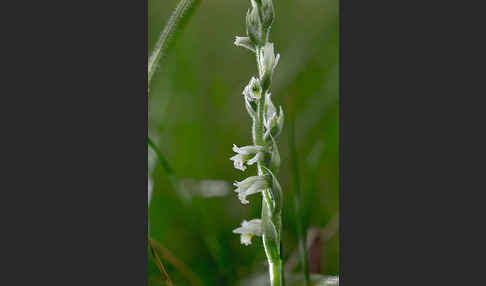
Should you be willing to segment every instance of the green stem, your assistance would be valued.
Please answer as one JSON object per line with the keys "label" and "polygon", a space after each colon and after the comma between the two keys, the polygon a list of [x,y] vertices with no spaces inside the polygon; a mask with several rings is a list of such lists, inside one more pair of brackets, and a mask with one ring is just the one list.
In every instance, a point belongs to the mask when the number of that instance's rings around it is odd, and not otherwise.
{"label": "green stem", "polygon": [[254,144],[257,145],[262,146],[264,145],[263,134],[263,123],[264,95],[262,91],[262,94],[257,106],[257,116],[255,120],[254,140]]}
{"label": "green stem", "polygon": [[[271,286],[285,286],[283,272],[283,264],[281,256],[281,211],[274,215],[274,206],[272,206],[268,188],[263,191],[262,202],[262,217],[269,215],[275,228],[276,226],[278,245],[274,245],[275,241],[269,241],[272,239],[263,235],[262,239],[265,247],[265,251],[269,265],[269,273]],[[263,123],[265,99],[266,90],[262,90],[261,97],[257,105],[257,116],[256,116],[253,128],[254,138],[254,145],[264,146],[264,136]],[[262,161],[257,164],[258,168],[258,176],[267,175],[268,171],[263,166],[268,168],[270,167],[265,165]],[[278,257],[272,255],[272,251],[278,253]],[[266,205],[268,201],[270,209],[267,210]],[[268,249],[270,248],[278,248],[276,249]]]}
{"label": "green stem", "polygon": [[281,278],[282,278],[282,265],[281,260],[274,262],[269,265],[270,269],[269,269],[271,277],[271,285],[274,286],[274,285],[277,286],[284,285]]}
{"label": "green stem", "polygon": [[283,265],[283,261],[281,255],[281,226],[280,219],[281,215],[280,213],[273,215],[271,211],[266,206],[266,200],[267,199],[263,198],[262,203],[262,220],[265,220],[265,217],[271,216],[272,223],[277,227],[278,243],[271,237],[267,237],[265,233],[262,237],[268,264],[269,264],[269,268],[270,286],[284,286]]}

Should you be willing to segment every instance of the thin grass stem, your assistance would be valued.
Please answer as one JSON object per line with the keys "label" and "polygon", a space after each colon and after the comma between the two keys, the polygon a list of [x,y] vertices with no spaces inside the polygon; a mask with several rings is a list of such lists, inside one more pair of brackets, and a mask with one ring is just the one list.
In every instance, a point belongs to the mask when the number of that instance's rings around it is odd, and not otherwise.
{"label": "thin grass stem", "polygon": [[173,286],[172,282],[166,270],[157,253],[152,246],[153,242],[150,238],[149,240],[149,243],[151,251],[152,254],[160,271],[165,281],[169,286]]}
{"label": "thin grass stem", "polygon": [[169,44],[175,40],[176,31],[181,29],[191,16],[195,6],[201,1],[199,0],[181,0],[172,14],[167,24],[161,33],[156,43],[152,53],[148,60],[148,83],[150,87],[150,85],[152,78],[160,63],[164,55],[167,51],[169,47]]}
{"label": "thin grass stem", "polygon": [[202,281],[191,269],[186,266],[184,262],[171,253],[167,248],[163,247],[160,243],[153,239],[151,239],[151,246],[155,248],[167,262],[174,266],[193,286],[204,286]]}

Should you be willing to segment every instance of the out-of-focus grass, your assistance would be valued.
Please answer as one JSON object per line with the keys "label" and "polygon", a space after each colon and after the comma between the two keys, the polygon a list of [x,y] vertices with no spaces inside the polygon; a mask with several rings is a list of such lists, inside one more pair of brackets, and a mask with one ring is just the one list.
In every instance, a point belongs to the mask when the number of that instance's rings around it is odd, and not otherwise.
{"label": "out-of-focus grass", "polygon": [[[149,135],[167,159],[175,174],[179,178],[232,180],[244,178],[244,173],[234,169],[230,160],[232,144],[246,145],[251,142],[250,120],[244,107],[241,92],[255,70],[254,57],[249,52],[233,46],[234,36],[244,34],[244,21],[249,0],[201,0],[193,15],[152,80],[149,101]],[[303,208],[304,226],[324,228],[338,211],[339,166],[338,145],[338,49],[338,0],[275,0],[276,18],[272,32],[272,40],[281,56],[275,75],[272,89],[275,105],[282,105],[287,113],[296,113],[295,137],[299,166]],[[248,206],[241,205],[234,193],[221,197],[194,196],[188,201],[183,200],[174,190],[162,166],[156,163],[152,174],[153,192],[149,212],[150,235],[190,268],[207,285],[236,285],[252,275],[265,271],[265,257],[260,240],[254,239],[253,244],[247,247],[241,245],[238,236],[230,232],[244,219],[260,217],[261,201],[258,197],[251,198]],[[287,131],[285,127],[279,143],[282,162],[279,177],[284,193],[283,232],[283,257],[288,257],[298,249],[297,227],[293,200],[292,177]],[[159,34],[177,4],[176,0],[149,0],[149,51],[151,51]],[[339,271],[339,237],[335,235],[322,243],[320,274],[337,275]],[[153,258],[149,255],[149,285],[165,285]],[[188,279],[169,263],[164,264],[175,285],[190,285]]]}

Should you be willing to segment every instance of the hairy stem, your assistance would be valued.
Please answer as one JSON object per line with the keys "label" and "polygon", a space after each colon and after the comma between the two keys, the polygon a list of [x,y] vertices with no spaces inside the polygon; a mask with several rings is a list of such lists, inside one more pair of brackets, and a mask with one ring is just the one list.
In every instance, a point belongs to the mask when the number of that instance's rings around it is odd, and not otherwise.
{"label": "hairy stem", "polygon": [[148,63],[148,83],[150,87],[151,80],[164,54],[167,50],[171,41],[171,38],[173,38],[176,31],[178,29],[186,22],[191,15],[192,8],[199,3],[199,0],[181,0],[174,11],[169,20],[167,24],[161,33],[156,43],[153,51],[149,58]]}
{"label": "hairy stem", "polygon": [[[266,216],[270,216],[272,221],[276,228],[279,244],[276,246],[273,245],[271,239],[264,235],[262,237],[263,243],[265,247],[265,251],[269,265],[269,273],[271,286],[281,286],[285,285],[283,279],[283,265],[281,257],[281,213],[273,214],[273,209],[268,189],[263,190],[262,203],[262,218]],[[264,138],[263,119],[266,90],[262,90],[262,94],[257,106],[257,115],[255,119],[254,140],[254,145],[264,146]],[[257,164],[258,168],[258,175],[268,175],[268,171],[263,166],[270,168],[270,166],[266,166],[264,162],[260,162]],[[277,252],[279,257],[275,257],[272,253]],[[279,249],[270,249],[275,247]],[[270,214],[266,213],[264,212],[269,212]],[[265,206],[268,205],[268,208]]]}

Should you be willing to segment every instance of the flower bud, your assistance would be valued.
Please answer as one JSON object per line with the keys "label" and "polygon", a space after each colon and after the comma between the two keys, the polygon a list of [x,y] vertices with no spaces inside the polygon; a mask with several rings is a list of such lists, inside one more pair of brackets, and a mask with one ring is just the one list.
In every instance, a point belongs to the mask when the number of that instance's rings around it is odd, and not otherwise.
{"label": "flower bud", "polygon": [[270,94],[267,94],[265,103],[266,107],[266,111],[264,115],[264,124],[265,130],[264,139],[267,140],[269,136],[276,138],[281,134],[283,128],[284,120],[284,115],[283,110],[281,106],[279,108],[279,113],[277,114],[276,110],[270,98]]}
{"label": "flower bud", "polygon": [[280,55],[275,56],[273,43],[267,42],[263,48],[258,49],[257,54],[258,52],[257,58],[259,70],[260,78],[260,82],[263,90],[266,91],[270,86],[272,75],[275,68],[279,61]]}
{"label": "flower bud", "polygon": [[265,120],[268,120],[276,116],[276,109],[271,99],[271,93],[268,93],[267,91],[265,98],[264,114]]}
{"label": "flower bud", "polygon": [[280,105],[279,110],[279,114],[277,120],[277,124],[278,132],[276,134],[272,134],[272,136],[276,137],[280,135],[282,131],[284,123],[284,113],[282,108]]}
{"label": "flower bud", "polygon": [[273,4],[272,0],[262,0],[263,13],[262,17],[262,21],[263,27],[268,35],[269,32],[274,19],[275,13]]}
{"label": "flower bud", "polygon": [[270,174],[271,178],[271,182],[268,187],[269,193],[271,200],[270,202],[267,202],[269,206],[273,206],[273,213],[281,211],[281,207],[282,191],[281,187],[276,177],[272,171],[263,165],[262,168],[264,169]]}
{"label": "flower bud", "polygon": [[270,168],[273,173],[278,173],[278,172],[280,165],[280,156],[277,145],[275,140],[271,135],[272,145],[271,149]]}
{"label": "flower bud", "polygon": [[266,93],[264,105],[263,124],[265,128],[265,132],[264,137],[265,140],[268,139],[269,133],[270,135],[270,131],[276,124],[276,118],[277,116],[275,107],[271,99],[271,95],[270,93]]}
{"label": "flower bud", "polygon": [[248,10],[246,20],[246,24],[247,34],[250,39],[254,44],[255,45],[259,46],[263,45],[264,41],[263,32],[263,28],[259,15],[258,10],[259,9],[255,6]]}

